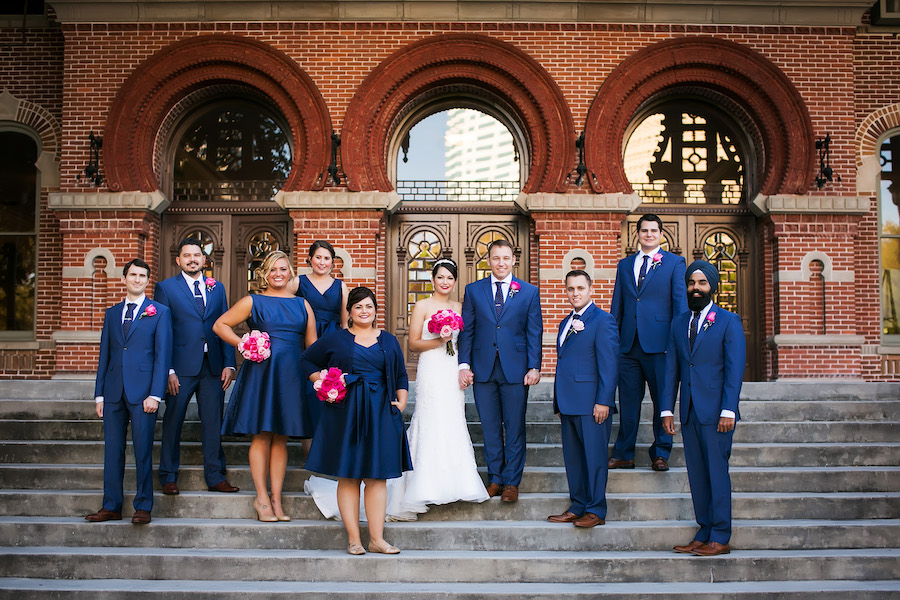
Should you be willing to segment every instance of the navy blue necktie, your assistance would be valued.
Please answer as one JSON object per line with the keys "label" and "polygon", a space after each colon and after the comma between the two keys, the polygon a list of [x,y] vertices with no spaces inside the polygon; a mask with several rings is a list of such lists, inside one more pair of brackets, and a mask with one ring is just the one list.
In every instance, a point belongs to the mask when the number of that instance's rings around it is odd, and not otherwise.
{"label": "navy blue necktie", "polygon": [[690,349],[693,350],[694,344],[696,340],[698,333],[698,328],[701,311],[696,311],[693,313],[693,317],[690,324],[689,339],[690,345]]}
{"label": "navy blue necktie", "polygon": [[136,307],[136,303],[127,303],[127,309],[122,326],[123,330],[123,336],[127,337],[128,334],[133,323],[134,311]]}
{"label": "navy blue necktie", "polygon": [[202,316],[205,312],[205,305],[204,300],[202,294],[200,290],[200,282],[195,280],[194,285],[194,296],[195,302]]}
{"label": "navy blue necktie", "polygon": [[496,282],[495,305],[495,310],[497,318],[499,318],[501,314],[504,301],[502,287],[502,282]]}
{"label": "navy blue necktie", "polygon": [[649,256],[644,254],[643,259],[643,263],[641,269],[639,273],[638,283],[637,287],[640,289],[645,279],[646,275],[648,271]]}

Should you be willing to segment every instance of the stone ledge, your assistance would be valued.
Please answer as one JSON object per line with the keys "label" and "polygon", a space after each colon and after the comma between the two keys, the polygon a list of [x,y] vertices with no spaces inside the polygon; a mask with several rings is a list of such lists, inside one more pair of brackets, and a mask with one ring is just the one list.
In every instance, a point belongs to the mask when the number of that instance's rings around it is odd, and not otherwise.
{"label": "stone ledge", "polygon": [[844,334],[827,334],[823,335],[815,334],[779,334],[767,338],[766,342],[769,346],[776,347],[796,346],[811,347],[844,347],[851,346],[862,347],[865,342],[865,337],[860,335]]}
{"label": "stone ledge", "polygon": [[70,331],[57,331],[53,333],[52,338],[58,344],[74,344],[97,345],[100,343],[101,331],[83,330],[72,330]]}
{"label": "stone ledge", "polygon": [[292,192],[278,191],[274,199],[275,203],[287,210],[336,210],[340,211],[359,210],[392,210],[401,203],[401,198],[395,191],[387,192],[368,191],[364,192],[320,192],[302,191]]}
{"label": "stone ledge", "polygon": [[752,212],[758,216],[769,214],[851,214],[860,215],[868,213],[870,208],[870,198],[863,196],[823,196],[801,195],[777,195],[767,196],[760,194],[750,202],[749,206]]}
{"label": "stone ledge", "polygon": [[11,340],[9,341],[0,341],[0,351],[18,350],[33,351],[41,349],[41,343],[38,341],[17,341]]}
{"label": "stone ledge", "polygon": [[146,210],[155,212],[159,214],[163,212],[170,202],[160,191],[148,192],[131,191],[133,192],[80,192],[50,193],[48,199],[48,205],[51,210]]}
{"label": "stone ledge", "polygon": [[641,198],[637,193],[629,194],[616,193],[602,194],[570,194],[536,193],[531,194],[521,193],[516,199],[516,203],[527,211],[536,212],[542,211],[567,212],[631,212],[641,204]]}

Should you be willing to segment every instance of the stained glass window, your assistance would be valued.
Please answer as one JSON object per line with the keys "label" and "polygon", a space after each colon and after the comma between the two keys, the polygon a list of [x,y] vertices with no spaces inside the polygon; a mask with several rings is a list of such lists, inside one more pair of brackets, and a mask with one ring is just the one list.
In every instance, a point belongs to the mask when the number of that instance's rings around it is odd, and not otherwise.
{"label": "stained glass window", "polygon": [[881,176],[879,193],[880,255],[880,266],[882,330],[883,335],[900,335],[900,181],[893,169],[893,155],[900,147],[900,135],[889,138],[882,144],[880,152]]}
{"label": "stained glass window", "polygon": [[431,272],[435,261],[441,257],[442,247],[439,239],[436,234],[428,230],[422,230],[413,234],[407,245],[407,315],[411,314],[413,306],[418,300],[429,297],[433,291],[433,285],[431,279]]}
{"label": "stained glass window", "polygon": [[738,303],[737,276],[737,264],[736,260],[737,246],[734,239],[726,232],[716,232],[706,238],[704,242],[704,250],[705,260],[717,267],[720,277],[718,289],[714,296],[714,301],[720,306],[732,312],[737,312]]}

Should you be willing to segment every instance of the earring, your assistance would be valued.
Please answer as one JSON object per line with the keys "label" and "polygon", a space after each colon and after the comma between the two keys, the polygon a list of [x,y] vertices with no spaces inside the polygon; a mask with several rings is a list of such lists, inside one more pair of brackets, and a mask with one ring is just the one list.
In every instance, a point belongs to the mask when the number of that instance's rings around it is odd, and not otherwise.
{"label": "earring", "polygon": [[353,321],[351,316],[349,319],[348,317],[348,328],[353,326]]}

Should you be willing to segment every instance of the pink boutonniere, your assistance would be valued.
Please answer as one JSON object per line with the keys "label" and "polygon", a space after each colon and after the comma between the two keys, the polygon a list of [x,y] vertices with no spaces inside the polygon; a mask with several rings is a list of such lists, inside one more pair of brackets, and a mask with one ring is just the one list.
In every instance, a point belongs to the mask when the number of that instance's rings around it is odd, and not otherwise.
{"label": "pink boutonniere", "polygon": [[704,331],[715,323],[715,312],[710,311],[707,315],[703,325],[702,330]]}
{"label": "pink boutonniere", "polygon": [[217,283],[215,279],[211,277],[207,277],[205,280],[205,284],[207,288],[208,291],[212,291],[212,290],[216,285]]}
{"label": "pink boutonniere", "polygon": [[656,252],[651,258],[652,258],[651,264],[649,268],[654,269],[658,267],[662,263],[663,256],[660,252]]}
{"label": "pink boutonniere", "polygon": [[508,297],[511,299],[519,290],[520,289],[520,285],[517,281],[512,281],[510,284],[510,289]]}
{"label": "pink boutonniere", "polygon": [[584,327],[584,323],[579,319],[576,319],[572,321],[571,328],[576,334],[579,332],[583,331]]}
{"label": "pink boutonniere", "polygon": [[139,319],[146,317],[154,317],[157,313],[157,308],[151,304],[140,314]]}

